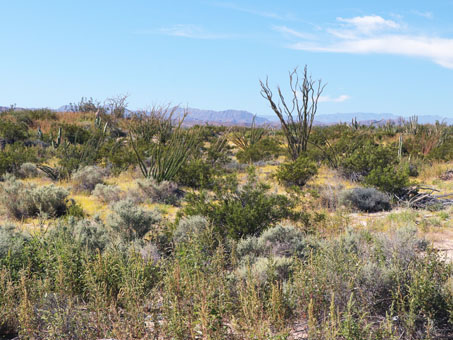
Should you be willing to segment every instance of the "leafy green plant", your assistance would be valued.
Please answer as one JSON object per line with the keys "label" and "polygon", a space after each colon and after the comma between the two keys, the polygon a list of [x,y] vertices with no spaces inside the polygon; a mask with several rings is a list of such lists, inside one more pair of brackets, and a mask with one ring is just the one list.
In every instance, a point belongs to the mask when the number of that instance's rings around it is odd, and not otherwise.
{"label": "leafy green plant", "polygon": [[263,160],[269,160],[277,157],[282,154],[282,149],[276,139],[268,137],[269,138],[264,138],[252,145],[243,150],[240,150],[236,155],[239,162],[244,163],[257,162]]}
{"label": "leafy green plant", "polygon": [[189,161],[183,165],[178,173],[175,177],[176,182],[183,186],[187,186],[191,188],[198,189],[202,188],[207,189],[212,188],[214,180],[215,170],[210,164],[201,159],[194,159]]}
{"label": "leafy green plant", "polygon": [[365,178],[364,182],[368,185],[374,186],[382,191],[395,195],[399,196],[405,193],[406,189],[410,186],[408,171],[405,169],[395,168],[392,166],[388,166],[384,168],[378,166],[369,173]]}
{"label": "leafy green plant", "polygon": [[7,145],[3,151],[0,151],[0,176],[8,172],[11,173],[17,173],[22,165],[22,164],[32,162],[36,162],[40,160],[40,158],[37,153],[37,149],[33,147],[26,147],[18,143],[16,143],[11,145]]}
{"label": "leafy green plant", "polygon": [[249,173],[248,179],[246,184],[240,187],[234,178],[230,178],[226,181],[219,184],[215,190],[214,196],[210,200],[205,192],[188,194],[186,198],[188,204],[183,208],[183,212],[186,216],[199,215],[207,217],[217,229],[220,235],[227,235],[235,239],[239,239],[244,236],[251,235],[258,235],[264,230],[283,219],[290,218],[297,218],[297,215],[293,212],[294,202],[284,195],[272,194],[268,193],[270,187],[258,181],[252,169]]}
{"label": "leafy green plant", "polygon": [[283,164],[279,166],[275,175],[279,182],[286,185],[291,186],[293,185],[301,187],[305,185],[309,179],[316,175],[318,170],[317,169],[316,164],[309,159],[305,157],[301,156],[297,160],[288,162]]}

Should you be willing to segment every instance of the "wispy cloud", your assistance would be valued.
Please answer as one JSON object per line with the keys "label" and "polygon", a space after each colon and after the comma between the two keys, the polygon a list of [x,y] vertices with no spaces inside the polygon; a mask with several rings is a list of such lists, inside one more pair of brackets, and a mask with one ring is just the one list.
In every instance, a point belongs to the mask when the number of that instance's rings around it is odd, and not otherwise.
{"label": "wispy cloud", "polygon": [[370,16],[364,16],[360,17],[346,18],[338,17],[337,20],[342,23],[345,23],[353,27],[357,33],[366,34],[370,34],[375,32],[384,30],[389,29],[396,29],[401,28],[399,24],[392,20],[387,20],[379,16],[372,15]]}
{"label": "wispy cloud", "polygon": [[134,32],[137,34],[161,34],[170,36],[187,38],[194,39],[207,39],[211,40],[222,39],[228,39],[234,37],[231,35],[218,33],[214,33],[207,31],[202,27],[197,25],[177,24],[179,25],[175,25],[152,30],[141,30]]}
{"label": "wispy cloud", "polygon": [[361,16],[363,17],[345,18],[337,18],[337,23],[329,28],[323,30],[324,34],[319,36],[317,41],[310,40],[300,36],[301,41],[292,43],[288,46],[292,49],[319,52],[363,54],[389,54],[423,58],[431,60],[433,62],[446,68],[453,69],[453,39],[440,37],[416,34],[411,34],[409,29],[403,24],[377,16]]}
{"label": "wispy cloud", "polygon": [[350,99],[350,96],[344,94],[337,97],[324,96],[320,96],[319,101],[321,103],[327,103],[329,102],[338,103],[346,101]]}
{"label": "wispy cloud", "polygon": [[434,16],[432,12],[428,11],[422,12],[424,11],[421,11],[413,10],[412,13],[418,16],[423,17],[427,19],[433,19]]}
{"label": "wispy cloud", "polygon": [[216,6],[233,10],[240,12],[246,13],[266,18],[281,20],[295,20],[294,14],[290,13],[282,14],[270,11],[266,11],[259,9],[244,7],[232,2],[214,2],[213,4]]}
{"label": "wispy cloud", "polygon": [[310,39],[314,39],[317,37],[313,34],[302,32],[297,31],[286,26],[275,26],[275,25],[271,27],[274,31],[282,33],[293,37],[305,39],[309,40]]}

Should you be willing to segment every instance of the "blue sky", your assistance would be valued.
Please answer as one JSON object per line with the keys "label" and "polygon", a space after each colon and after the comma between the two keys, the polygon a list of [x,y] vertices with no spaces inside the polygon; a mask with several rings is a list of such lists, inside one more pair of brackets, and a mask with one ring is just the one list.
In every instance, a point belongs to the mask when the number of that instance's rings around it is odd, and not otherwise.
{"label": "blue sky", "polygon": [[355,112],[388,112],[404,115],[436,114],[453,117],[453,0],[421,1],[209,1],[112,1],[46,1],[0,0],[0,105],[15,104],[27,107],[56,107],[79,100],[83,96],[103,100],[114,95],[128,93],[130,107],[136,109],[167,103],[213,110],[243,109],[265,116],[273,114],[259,92],[259,80],[268,76],[271,85],[287,86],[289,69],[307,64],[312,75],[328,83],[318,113]]}

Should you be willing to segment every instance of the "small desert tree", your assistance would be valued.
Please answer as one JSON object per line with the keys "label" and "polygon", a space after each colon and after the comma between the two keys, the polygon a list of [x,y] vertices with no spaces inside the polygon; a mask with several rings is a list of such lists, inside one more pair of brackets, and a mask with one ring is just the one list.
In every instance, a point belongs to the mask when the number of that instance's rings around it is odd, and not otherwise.
{"label": "small desert tree", "polygon": [[113,117],[118,118],[124,118],[125,114],[127,111],[127,107],[128,105],[127,100],[129,96],[128,94],[123,94],[121,95],[117,95],[113,97],[106,99],[104,106],[109,109],[108,110],[108,111]]}
{"label": "small desert tree", "polygon": [[269,103],[272,109],[276,114],[280,120],[283,132],[287,140],[289,152],[292,159],[296,160],[300,154],[306,152],[315,115],[317,111],[319,99],[326,85],[320,80],[314,81],[308,72],[306,65],[302,75],[299,75],[297,68],[289,73],[289,82],[292,98],[290,103],[284,96],[279,85],[277,88],[279,99],[278,103],[275,101],[267,79],[266,82],[260,81],[261,89],[261,94]]}

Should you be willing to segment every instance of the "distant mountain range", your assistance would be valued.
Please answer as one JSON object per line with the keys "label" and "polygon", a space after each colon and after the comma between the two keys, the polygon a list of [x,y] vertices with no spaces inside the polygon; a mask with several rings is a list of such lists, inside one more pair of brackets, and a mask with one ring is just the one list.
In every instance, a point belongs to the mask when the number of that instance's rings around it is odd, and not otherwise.
{"label": "distant mountain range", "polygon": [[[328,125],[338,123],[350,123],[353,119],[357,119],[358,122],[362,124],[383,123],[390,121],[397,123],[401,121],[401,119],[408,119],[408,117],[399,116],[391,113],[363,113],[360,112],[356,113],[341,113],[331,114],[317,115],[315,119],[315,123],[319,125]],[[451,126],[453,123],[453,118],[449,118],[436,115],[418,115],[418,123],[423,124],[434,123],[437,121],[441,122],[445,122]]]}
{"label": "distant mountain range", "polygon": [[[185,120],[186,125],[206,124],[221,125],[241,125],[246,126],[251,125],[254,115],[253,113],[243,110],[226,110],[222,111],[206,110],[194,108],[178,108],[175,112],[175,117],[181,117],[187,109],[188,115]],[[329,125],[337,123],[350,123],[354,118],[361,124],[383,124],[389,121],[397,123],[406,117],[399,116],[391,113],[369,113],[357,112],[355,113],[341,113],[317,115],[314,124],[317,125]],[[418,122],[422,124],[440,122],[445,122],[450,125],[453,125],[453,118],[449,118],[438,115],[418,115]],[[260,116],[256,116],[255,121],[257,125],[280,126],[277,117],[267,118]],[[64,105],[54,111],[67,111],[70,109],[68,105]],[[0,106],[0,112],[10,109],[10,107]],[[16,108],[17,111],[23,108]]]}

